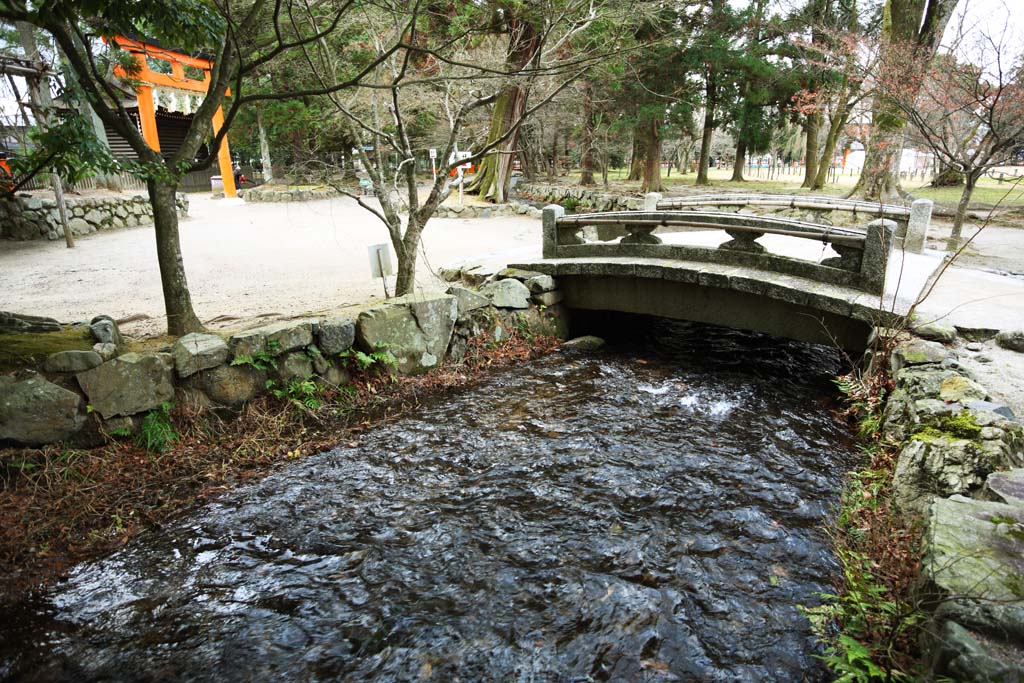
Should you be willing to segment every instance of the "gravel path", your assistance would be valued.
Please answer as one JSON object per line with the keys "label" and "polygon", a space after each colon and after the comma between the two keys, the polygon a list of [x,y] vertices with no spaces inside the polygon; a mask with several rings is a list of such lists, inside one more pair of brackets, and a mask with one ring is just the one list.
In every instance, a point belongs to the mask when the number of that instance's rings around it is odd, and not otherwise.
{"label": "gravel path", "polygon": [[[204,195],[191,195],[190,217],[180,222],[182,249],[194,305],[200,318],[214,327],[236,327],[252,317],[279,317],[323,312],[384,297],[381,281],[370,278],[367,246],[388,241],[385,228],[377,219],[348,198],[299,203],[245,203],[241,200],[213,200]],[[163,334],[166,328],[152,226],[94,234],[77,240],[77,248],[68,250],[61,242],[0,242],[0,309],[53,317],[63,321],[76,321],[104,313],[119,319],[141,315],[149,318],[127,324],[125,331],[133,335]],[[430,290],[444,286],[429,272],[445,264],[473,258],[533,258],[540,255],[541,220],[521,216],[473,220],[437,219],[428,224],[418,265],[418,287]]]}

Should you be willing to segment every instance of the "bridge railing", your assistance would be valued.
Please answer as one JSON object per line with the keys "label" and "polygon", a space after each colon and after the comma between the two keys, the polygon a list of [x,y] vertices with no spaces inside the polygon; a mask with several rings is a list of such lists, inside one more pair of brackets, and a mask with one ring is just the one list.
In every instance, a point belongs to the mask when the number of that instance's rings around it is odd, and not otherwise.
{"label": "bridge railing", "polygon": [[792,209],[811,213],[818,224],[832,224],[832,212],[849,213],[855,219],[859,216],[892,220],[897,224],[895,235],[898,240],[904,240],[904,250],[919,253],[923,250],[932,212],[933,201],[925,199],[915,200],[910,207],[827,196],[803,195],[778,195],[747,193],[726,193],[690,196],[662,199],[660,194],[652,193],[646,196],[646,207],[661,210],[711,210],[717,207],[741,209],[746,208]]}
{"label": "bridge railing", "polygon": [[[719,212],[673,211],[625,211],[567,215],[562,206],[550,205],[543,209],[543,255],[545,259],[600,257],[654,258],[724,264],[760,269],[858,289],[880,295],[884,290],[886,266],[892,249],[896,223],[886,219],[873,220],[865,230],[818,225],[790,219]],[[767,234],[779,235],[817,241],[831,247],[838,255],[818,262],[772,253],[757,240]],[[664,243],[654,230],[671,228],[724,230],[731,238],[715,247]],[[604,239],[586,239],[585,235],[601,238],[603,232]]]}

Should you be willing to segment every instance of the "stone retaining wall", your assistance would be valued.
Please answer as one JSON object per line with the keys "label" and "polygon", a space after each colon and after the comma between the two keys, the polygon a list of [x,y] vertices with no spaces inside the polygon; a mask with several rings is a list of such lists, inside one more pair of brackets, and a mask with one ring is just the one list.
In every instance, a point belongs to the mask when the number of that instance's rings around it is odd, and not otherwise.
{"label": "stone retaining wall", "polygon": [[485,205],[445,206],[438,207],[434,215],[435,218],[486,218],[519,215],[540,218],[542,214],[541,209],[522,203],[513,202],[505,204]]}
{"label": "stone retaining wall", "polygon": [[937,342],[915,338],[898,346],[890,360],[895,386],[883,413],[883,435],[901,445],[893,480],[893,502],[902,514],[923,516],[927,523],[921,599],[934,608],[926,651],[935,674],[960,681],[1024,681],[1024,430],[1008,408],[989,401],[986,389],[961,365],[955,351]]}
{"label": "stone retaining wall", "polygon": [[290,202],[309,201],[340,197],[342,193],[332,188],[293,189],[278,187],[258,187],[239,191],[239,196],[249,203],[262,202]]}
{"label": "stone retaining wall", "polygon": [[644,205],[643,197],[632,197],[619,194],[603,193],[593,189],[552,185],[532,184],[519,184],[515,191],[520,197],[545,204],[558,204],[571,211],[594,211],[640,210]]}
{"label": "stone retaining wall", "polygon": [[[112,197],[77,197],[70,195],[65,197],[72,234],[78,236],[115,228],[131,227],[153,223],[152,207],[146,195],[135,195]],[[11,200],[0,200],[0,238],[16,240],[60,239],[64,236],[55,199],[37,197],[21,192]],[[176,193],[176,203],[179,217],[188,215],[189,201],[185,193]]]}
{"label": "stone retaining wall", "polygon": [[564,338],[568,330],[554,280],[547,275],[511,270],[497,273],[478,291],[456,283],[445,294],[419,295],[392,299],[355,317],[280,322],[240,332],[228,338],[210,334],[189,334],[161,352],[121,353],[125,346],[113,320],[103,315],[92,320],[89,329],[96,343],[92,350],[65,351],[49,355],[42,367],[0,377],[0,443],[33,446],[65,441],[81,447],[101,446],[111,435],[136,431],[143,417],[166,402],[187,401],[212,408],[236,408],[269,389],[285,390],[296,381],[311,380],[327,388],[347,385],[354,351],[390,353],[400,373],[420,373],[465,356],[471,338],[483,335],[491,342],[502,342],[516,329]]}

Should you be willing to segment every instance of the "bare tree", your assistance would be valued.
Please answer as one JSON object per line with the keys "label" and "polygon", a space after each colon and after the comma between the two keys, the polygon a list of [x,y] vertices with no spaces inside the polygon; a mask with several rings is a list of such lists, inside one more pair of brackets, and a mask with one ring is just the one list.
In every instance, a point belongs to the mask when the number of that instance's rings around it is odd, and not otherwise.
{"label": "bare tree", "polygon": [[912,133],[933,153],[943,166],[963,174],[964,186],[957,208],[947,248],[954,252],[961,246],[962,230],[970,200],[979,180],[989,169],[1007,162],[1024,141],[1024,51],[1004,33],[999,36],[980,31],[969,40],[962,36],[923,68],[908,70],[919,82],[907,84],[907,77],[880,83],[887,95],[904,113],[912,128]]}
{"label": "bare tree", "polygon": [[[536,28],[536,56],[526,67],[508,65],[506,40],[490,32],[487,26],[470,23],[454,34],[422,35],[419,23],[429,22],[428,9],[415,0],[391,0],[366,11],[360,19],[374,37],[378,65],[354,95],[331,95],[331,101],[343,118],[357,144],[355,149],[373,187],[379,205],[337,183],[331,183],[379,219],[386,228],[398,260],[396,294],[403,295],[413,292],[418,249],[423,231],[436,210],[457,186],[452,174],[460,165],[514,152],[509,146],[525,122],[605,56],[601,51],[579,56],[566,49],[575,35],[584,30],[597,11],[595,4],[546,0],[546,8],[534,7],[544,19]],[[495,137],[492,129],[481,142],[470,143],[472,155],[460,159],[454,154],[470,128],[484,123],[488,108],[497,106],[511,89],[531,93],[533,102],[517,99],[514,114],[506,117],[503,132]],[[417,128],[417,117],[429,114],[443,121],[444,136],[435,140],[439,161],[437,177],[426,187],[421,187],[415,162],[422,157],[428,142]],[[328,45],[323,42],[307,52],[310,68],[328,84],[340,66]],[[388,47],[397,36],[404,36],[401,50],[388,53]]]}

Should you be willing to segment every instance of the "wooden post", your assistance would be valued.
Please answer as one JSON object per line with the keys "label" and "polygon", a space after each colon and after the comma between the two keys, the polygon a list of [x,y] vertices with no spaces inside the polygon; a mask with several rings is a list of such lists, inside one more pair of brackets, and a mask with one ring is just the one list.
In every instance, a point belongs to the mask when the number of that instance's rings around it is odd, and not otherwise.
{"label": "wooden post", "polygon": [[[227,198],[233,198],[237,197],[237,192],[234,179],[233,169],[227,137],[225,136],[220,145],[218,155],[219,167],[222,177],[224,196]],[[213,130],[215,135],[219,132],[224,123],[222,108],[218,107],[212,118]]]}

